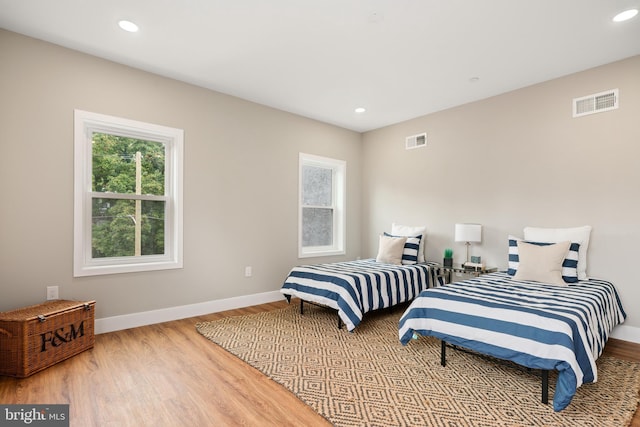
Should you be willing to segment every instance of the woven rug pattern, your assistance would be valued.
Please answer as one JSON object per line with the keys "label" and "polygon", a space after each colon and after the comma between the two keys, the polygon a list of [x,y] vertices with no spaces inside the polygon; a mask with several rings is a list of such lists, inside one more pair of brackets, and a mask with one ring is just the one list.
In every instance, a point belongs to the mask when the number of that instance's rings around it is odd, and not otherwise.
{"label": "woven rug pattern", "polygon": [[[541,382],[539,375],[508,364],[479,356],[451,350],[447,351],[447,367],[440,366],[440,343],[434,339],[423,336],[403,347],[398,340],[398,324],[403,308],[370,313],[353,333],[338,329],[335,311],[307,305],[303,317],[295,305],[284,309],[196,324],[196,328],[203,335],[284,386],[336,426],[624,426],[629,424],[637,406],[640,387],[640,364],[603,356],[598,360],[598,382],[581,386],[571,404],[561,412],[554,412],[551,404],[545,405],[540,402]],[[551,373],[549,394],[552,399],[556,376]]]}

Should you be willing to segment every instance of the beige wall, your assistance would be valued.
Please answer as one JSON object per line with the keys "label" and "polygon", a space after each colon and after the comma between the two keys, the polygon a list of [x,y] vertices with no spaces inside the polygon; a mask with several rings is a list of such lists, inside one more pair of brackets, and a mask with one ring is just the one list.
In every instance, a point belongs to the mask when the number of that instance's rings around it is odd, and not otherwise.
{"label": "beige wall", "polygon": [[[59,285],[62,299],[97,299],[97,318],[107,317],[278,290],[290,268],[298,263],[315,261],[319,259],[297,259],[297,194],[298,152],[303,152],[346,160],[348,193],[347,215],[347,255],[323,260],[353,259],[360,255],[360,213],[361,138],[360,134],[134,69],[12,33],[0,29],[0,189],[3,197],[0,206],[0,311],[40,302],[45,299],[47,285]],[[73,112],[75,108],[185,129],[184,198],[184,269],[146,273],[123,274],[81,278],[72,278],[73,230]],[[244,266],[253,266],[253,278],[244,278]]]}
{"label": "beige wall", "polygon": [[[390,229],[391,221],[428,226],[427,259],[440,260],[445,247],[453,247],[457,262],[465,257],[464,245],[453,242],[454,223],[459,222],[477,222],[483,224],[483,243],[473,246],[472,254],[481,255],[488,264],[507,268],[507,234],[521,235],[524,226],[565,227],[588,225],[593,227],[588,259],[588,271],[590,275],[611,280],[617,286],[628,316],[626,325],[640,327],[640,287],[636,267],[640,253],[640,166],[640,55],[629,59],[366,133],[363,137],[363,211],[368,213],[363,224],[363,256],[375,255],[378,233]],[[571,99],[615,88],[620,90],[620,109],[573,119]],[[404,150],[405,137],[425,131],[429,134],[427,148]]]}

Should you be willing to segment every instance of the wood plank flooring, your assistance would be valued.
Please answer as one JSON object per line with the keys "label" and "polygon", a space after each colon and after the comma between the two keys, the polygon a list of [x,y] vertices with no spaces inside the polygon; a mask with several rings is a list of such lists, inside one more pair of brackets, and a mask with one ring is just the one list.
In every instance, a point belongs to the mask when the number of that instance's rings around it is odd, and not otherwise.
{"label": "wood plank flooring", "polygon": [[[70,403],[70,425],[80,427],[205,426],[330,426],[328,422],[284,388],[198,334],[193,325],[198,322],[276,309],[287,305],[283,301],[171,322],[97,335],[95,348],[25,379],[0,377],[0,403],[41,404]],[[640,362],[640,345],[611,339],[604,352],[617,357]],[[640,427],[640,412],[636,412],[631,427]]]}

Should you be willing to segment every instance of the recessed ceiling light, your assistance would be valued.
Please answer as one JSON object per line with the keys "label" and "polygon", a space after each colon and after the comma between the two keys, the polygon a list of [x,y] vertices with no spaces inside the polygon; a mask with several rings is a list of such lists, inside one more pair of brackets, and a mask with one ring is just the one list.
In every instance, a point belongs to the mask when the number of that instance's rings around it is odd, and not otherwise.
{"label": "recessed ceiling light", "polygon": [[120,20],[118,23],[119,27],[124,30],[128,32],[137,32],[139,28],[136,24],[130,21],[126,20]]}
{"label": "recessed ceiling light", "polygon": [[362,113],[366,112],[366,109],[363,107],[358,107],[353,110],[357,113]]}
{"label": "recessed ceiling light", "polygon": [[617,14],[612,20],[615,22],[622,22],[630,19],[634,17],[638,14],[638,9],[630,9]]}
{"label": "recessed ceiling light", "polygon": [[472,77],[468,80],[472,83],[476,83],[475,82],[479,81],[480,78],[476,76]]}

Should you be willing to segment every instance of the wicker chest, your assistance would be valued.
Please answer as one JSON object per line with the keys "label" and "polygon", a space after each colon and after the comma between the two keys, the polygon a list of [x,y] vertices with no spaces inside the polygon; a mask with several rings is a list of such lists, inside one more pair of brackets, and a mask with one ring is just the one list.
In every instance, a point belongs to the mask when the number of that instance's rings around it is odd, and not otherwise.
{"label": "wicker chest", "polygon": [[94,346],[95,301],[84,302],[64,300],[52,300],[44,303],[6,312],[0,313],[0,375],[16,377],[25,377],[75,355]]}

